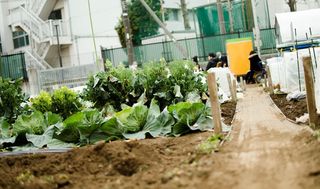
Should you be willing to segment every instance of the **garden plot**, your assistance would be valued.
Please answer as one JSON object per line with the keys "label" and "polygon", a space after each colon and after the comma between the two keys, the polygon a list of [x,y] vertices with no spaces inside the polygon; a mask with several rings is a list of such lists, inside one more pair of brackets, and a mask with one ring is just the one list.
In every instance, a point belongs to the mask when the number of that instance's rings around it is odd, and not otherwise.
{"label": "garden plot", "polygon": [[[1,149],[5,151],[12,151],[42,149],[63,149],[95,143],[101,140],[110,141],[127,139],[131,140],[169,136],[179,136],[197,131],[212,131],[214,127],[211,114],[210,104],[208,100],[206,75],[202,73],[193,73],[193,65],[190,61],[168,63],[163,62],[146,64],[142,69],[134,70],[123,67],[114,68],[108,65],[108,71],[99,73],[91,77],[83,93],[79,95],[64,86],[50,94],[42,91],[39,96],[26,100],[23,94],[15,96],[8,90],[4,90],[2,97],[17,101],[16,105],[1,112],[0,126],[1,130],[0,141]],[[18,94],[22,92],[17,85],[11,88]],[[4,86],[10,86],[11,81],[3,80]],[[223,131],[229,131],[230,127],[224,124]],[[222,102],[229,98],[221,96]]]}
{"label": "garden plot", "polygon": [[211,132],[199,132],[179,137],[164,137],[152,139],[124,141],[117,141],[106,143],[99,143],[95,145],[75,149],[67,153],[46,155],[40,154],[25,156],[0,158],[0,174],[5,176],[0,177],[0,187],[5,188],[71,188],[107,188],[130,188],[134,189],[145,188],[181,188],[226,189],[231,188],[248,189],[263,188],[267,186],[273,188],[292,188],[296,189],[309,188],[318,188],[320,182],[319,171],[320,173],[319,144],[308,130],[295,125],[287,121],[270,105],[267,95],[258,89],[248,86],[246,97],[238,102],[236,118],[233,123],[234,130],[230,137],[220,149],[214,148],[218,153],[208,153],[204,147],[207,141],[214,146],[216,141]]}
{"label": "garden plot", "polygon": [[285,52],[282,57],[277,57],[269,59],[267,61],[270,71],[273,85],[276,89],[276,93],[281,95],[275,95],[271,96],[274,101],[277,105],[283,112],[287,116],[291,119],[295,120],[300,117],[307,113],[307,107],[305,98],[303,99],[298,99],[289,101],[285,100],[286,97],[287,96],[281,93],[289,94],[298,93],[300,92],[305,93],[305,84],[303,63],[302,59],[307,56],[311,56],[312,60],[312,69],[314,80],[316,102],[316,106],[319,113],[320,107],[320,69],[319,65],[320,61],[320,48],[311,48],[307,49],[299,50],[296,52]]}

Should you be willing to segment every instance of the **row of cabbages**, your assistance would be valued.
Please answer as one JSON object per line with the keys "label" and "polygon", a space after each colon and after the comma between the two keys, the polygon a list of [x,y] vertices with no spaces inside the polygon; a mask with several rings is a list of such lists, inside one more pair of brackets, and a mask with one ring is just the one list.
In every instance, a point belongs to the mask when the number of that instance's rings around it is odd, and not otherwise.
{"label": "row of cabbages", "polygon": [[[99,73],[91,77],[84,91],[79,95],[64,86],[52,93],[41,92],[39,96],[27,100],[16,83],[16,96],[10,96],[10,90],[4,97],[17,101],[13,111],[0,112],[0,143],[2,148],[25,145],[40,148],[46,147],[53,148],[68,147],[96,142],[100,140],[133,139],[142,139],[146,137],[177,136],[196,130],[209,130],[213,128],[207,94],[207,85],[204,73],[193,73],[193,62],[182,61],[168,63],[160,62],[146,64],[141,68],[134,70],[122,66],[115,68],[107,65],[107,71]],[[23,107],[17,105],[27,101]],[[7,81],[8,86],[15,81]]]}

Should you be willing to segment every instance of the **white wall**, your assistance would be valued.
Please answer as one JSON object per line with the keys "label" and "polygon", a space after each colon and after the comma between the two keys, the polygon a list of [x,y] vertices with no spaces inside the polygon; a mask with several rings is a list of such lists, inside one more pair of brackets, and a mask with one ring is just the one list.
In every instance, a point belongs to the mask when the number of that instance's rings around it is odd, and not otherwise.
{"label": "white wall", "polygon": [[[216,2],[216,0],[186,0],[187,7],[188,9],[193,8],[195,7],[204,5],[210,3]],[[166,8],[180,8],[180,0],[165,0],[163,6]]]}
{"label": "white wall", "polygon": [[[285,2],[285,0],[268,0],[269,11],[270,17],[271,27],[274,27],[275,23],[275,14],[278,13],[288,12],[290,11],[289,7]],[[316,8],[320,8],[320,1],[314,0],[307,0],[305,1],[298,1],[297,6],[297,10],[303,10]]]}
{"label": "white wall", "polygon": [[[94,63],[94,53],[95,55],[91,29],[90,22],[87,0],[69,0],[69,21],[71,25],[73,37],[73,43],[69,51],[70,52],[72,65],[87,64]],[[96,39],[95,37],[97,51],[99,58],[101,58],[100,47],[101,46],[109,48],[112,47],[117,47],[121,46],[116,32],[114,28],[118,21],[121,14],[121,8],[120,1],[91,0],[91,12],[93,24],[93,28]]]}
{"label": "white wall", "polygon": [[5,2],[1,3],[0,4],[0,29],[1,41],[3,53],[9,53],[13,51],[13,46],[12,33],[10,27],[8,26],[7,17],[9,15],[8,6],[9,8],[9,3]]}

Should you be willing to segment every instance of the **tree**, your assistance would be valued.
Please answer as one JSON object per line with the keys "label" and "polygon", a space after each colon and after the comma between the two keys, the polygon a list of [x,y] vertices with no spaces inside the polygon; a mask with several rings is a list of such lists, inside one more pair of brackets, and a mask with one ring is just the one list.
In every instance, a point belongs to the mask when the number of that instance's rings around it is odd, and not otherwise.
{"label": "tree", "polygon": [[297,5],[296,7],[297,1],[298,0],[286,0],[286,2],[290,8],[290,12],[295,12],[297,9]]}
{"label": "tree", "polygon": [[189,30],[191,29],[189,21],[188,12],[186,1],[187,0],[180,0],[181,6],[180,4],[182,12],[182,13],[184,24],[184,26],[185,30]]}
{"label": "tree", "polygon": [[[141,45],[141,40],[146,37],[152,36],[158,33],[159,26],[147,12],[139,0],[131,0],[131,1],[128,5],[128,15],[130,20],[132,35],[132,41],[134,46]],[[122,19],[120,19],[115,29],[117,31],[122,47],[126,47],[125,32],[124,24],[123,23]],[[150,7],[156,14],[159,18],[161,15],[161,7],[160,0],[146,0],[146,2]]]}

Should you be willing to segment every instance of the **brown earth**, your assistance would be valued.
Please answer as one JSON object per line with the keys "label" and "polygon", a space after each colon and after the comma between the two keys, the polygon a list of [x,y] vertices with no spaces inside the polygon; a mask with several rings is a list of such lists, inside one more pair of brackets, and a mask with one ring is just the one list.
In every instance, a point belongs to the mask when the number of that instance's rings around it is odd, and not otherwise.
{"label": "brown earth", "polygon": [[[16,189],[23,188],[27,189],[68,188],[121,188],[124,181],[127,184],[123,186],[130,188],[134,185],[138,188],[146,186],[154,187],[154,184],[165,184],[174,177],[170,171],[174,171],[176,167],[182,164],[189,164],[198,154],[196,151],[198,145],[213,134],[210,132],[199,132],[176,138],[160,138],[137,141],[117,141],[109,143],[100,143],[96,145],[75,149],[69,152],[61,154],[39,154],[19,156],[13,156],[0,158],[0,188]],[[236,107],[236,103],[228,102],[221,105],[221,109],[225,124],[230,125],[234,116]],[[135,180],[138,182],[131,182]]]}
{"label": "brown earth", "polygon": [[270,95],[272,99],[277,106],[284,114],[284,115],[290,119],[295,121],[296,119],[302,116],[306,113],[308,112],[307,107],[306,99],[302,99],[298,101],[287,101],[286,98],[287,94],[273,94],[275,95]]}
{"label": "brown earth", "polygon": [[227,102],[221,105],[221,115],[223,119],[225,124],[230,125],[231,125],[236,109],[236,103],[234,102]]}
{"label": "brown earth", "polygon": [[308,128],[299,126],[287,121],[275,108],[267,95],[257,88],[248,87],[244,98],[238,102],[236,118],[233,124],[233,130],[229,138],[217,153],[209,154],[201,154],[197,146],[210,136],[212,132],[195,133],[176,138],[161,138],[136,141],[119,141],[108,143],[101,143],[91,146],[75,149],[69,152],[61,154],[40,154],[24,156],[0,158],[0,188],[18,189],[23,188],[29,189],[46,188],[67,188],[106,189],[123,188],[127,189],[154,188],[174,189],[179,188],[224,189],[237,188],[241,189],[288,188],[293,189],[300,188],[313,189],[320,188],[320,147],[319,142]]}
{"label": "brown earth", "polygon": [[[293,121],[296,121],[296,118],[298,118],[302,116],[306,113],[308,113],[306,99],[297,100],[287,101],[286,98],[287,95],[285,94],[273,94],[275,95],[270,95],[272,99],[275,104],[281,111],[286,117]],[[318,125],[320,125],[320,115],[318,115]]]}

